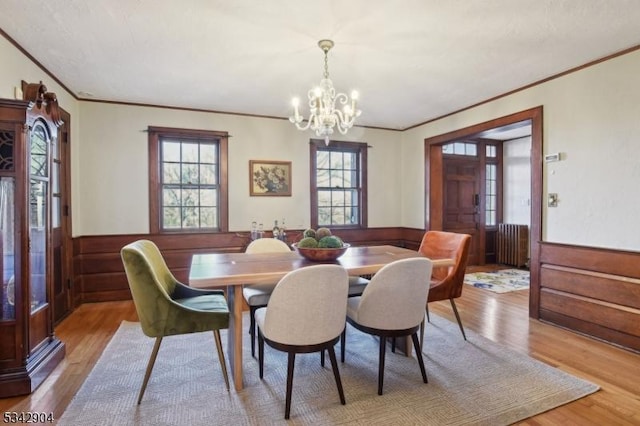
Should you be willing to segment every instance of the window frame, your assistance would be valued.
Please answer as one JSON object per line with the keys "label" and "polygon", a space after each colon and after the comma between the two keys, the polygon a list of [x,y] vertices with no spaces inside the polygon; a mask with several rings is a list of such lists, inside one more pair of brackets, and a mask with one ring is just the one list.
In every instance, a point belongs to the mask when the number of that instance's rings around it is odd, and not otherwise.
{"label": "window frame", "polygon": [[[369,146],[363,142],[330,141],[329,145],[326,145],[324,139],[310,139],[310,225],[314,230],[320,226],[325,226],[337,229],[366,229],[368,226],[368,201],[367,193],[368,189],[367,180],[367,153]],[[357,163],[358,185],[359,198],[358,196],[359,223],[346,225],[318,225],[318,196],[317,173],[317,151],[357,152]]]}
{"label": "window frame", "polygon": [[[149,221],[151,233],[166,234],[183,234],[228,232],[228,133],[221,131],[197,130],[150,126],[148,130],[149,178]],[[162,189],[161,174],[160,141],[164,138],[175,138],[184,140],[189,139],[201,141],[206,140],[216,141],[218,145],[218,155],[219,159],[218,168],[219,195],[218,206],[218,228],[178,229],[162,229],[161,212]]]}

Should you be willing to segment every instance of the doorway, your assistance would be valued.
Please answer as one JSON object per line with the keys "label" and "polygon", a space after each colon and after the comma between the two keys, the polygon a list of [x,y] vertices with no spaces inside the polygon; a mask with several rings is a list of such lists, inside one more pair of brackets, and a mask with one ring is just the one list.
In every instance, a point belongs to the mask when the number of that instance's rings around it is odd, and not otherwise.
{"label": "doorway", "polygon": [[[425,139],[425,187],[427,192],[425,198],[425,228],[431,230],[445,230],[445,215],[444,211],[445,189],[445,165],[442,145],[457,140],[486,137],[489,133],[499,128],[505,130],[531,125],[531,190],[530,213],[530,280],[529,315],[533,318],[538,318],[540,296],[539,291],[539,241],[541,241],[542,217],[542,106],[457,130],[433,137]],[[486,227],[482,227],[476,231],[475,244],[480,247],[486,247]]]}

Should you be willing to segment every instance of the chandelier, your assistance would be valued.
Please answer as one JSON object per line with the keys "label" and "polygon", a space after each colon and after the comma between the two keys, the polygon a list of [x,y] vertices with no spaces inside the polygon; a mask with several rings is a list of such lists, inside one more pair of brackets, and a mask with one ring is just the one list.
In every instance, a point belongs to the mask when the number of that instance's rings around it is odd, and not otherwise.
{"label": "chandelier", "polygon": [[[325,143],[328,146],[330,137],[334,132],[334,126],[343,136],[353,125],[355,120],[362,112],[356,108],[358,93],[353,91],[350,98],[345,93],[337,93],[329,76],[328,65],[328,51],[334,46],[334,42],[330,40],[319,40],[318,45],[324,53],[324,73],[319,86],[308,91],[308,100],[310,112],[307,124],[303,124],[303,119],[299,111],[299,98],[293,98],[294,115],[288,119],[300,130],[312,129],[318,137],[324,137]],[[336,102],[342,105],[342,109],[336,109]]]}

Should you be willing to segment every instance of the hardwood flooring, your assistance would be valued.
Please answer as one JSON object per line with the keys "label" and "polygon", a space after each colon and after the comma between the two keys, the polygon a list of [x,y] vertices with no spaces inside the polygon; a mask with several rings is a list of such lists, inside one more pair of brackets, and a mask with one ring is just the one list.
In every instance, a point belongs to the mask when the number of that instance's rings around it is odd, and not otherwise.
{"label": "hardwood flooring", "polygon": [[[625,350],[528,317],[528,295],[526,291],[497,294],[466,285],[462,297],[456,300],[465,328],[570,373],[599,385],[601,390],[589,396],[521,422],[520,425],[640,425],[640,354]],[[66,358],[35,392],[28,396],[0,399],[1,413],[15,411],[52,412],[55,418],[59,418],[89,373],[122,320],[137,321],[137,316],[132,301],[83,304],[57,326],[56,334],[66,345]],[[430,311],[455,321],[449,302],[430,303]]]}

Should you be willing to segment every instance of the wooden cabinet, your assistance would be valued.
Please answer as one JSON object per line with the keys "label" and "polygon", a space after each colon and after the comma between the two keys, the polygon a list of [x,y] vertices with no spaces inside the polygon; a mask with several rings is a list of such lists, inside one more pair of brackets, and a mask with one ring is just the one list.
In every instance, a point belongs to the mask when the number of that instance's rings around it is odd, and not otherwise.
{"label": "wooden cabinet", "polygon": [[0,276],[1,280],[0,313],[0,397],[28,394],[38,386],[64,357],[64,344],[56,338],[53,331],[52,228],[51,218],[53,178],[52,171],[52,151],[56,145],[61,119],[55,95],[47,92],[43,84],[25,84],[23,88],[26,101],[0,99]]}

